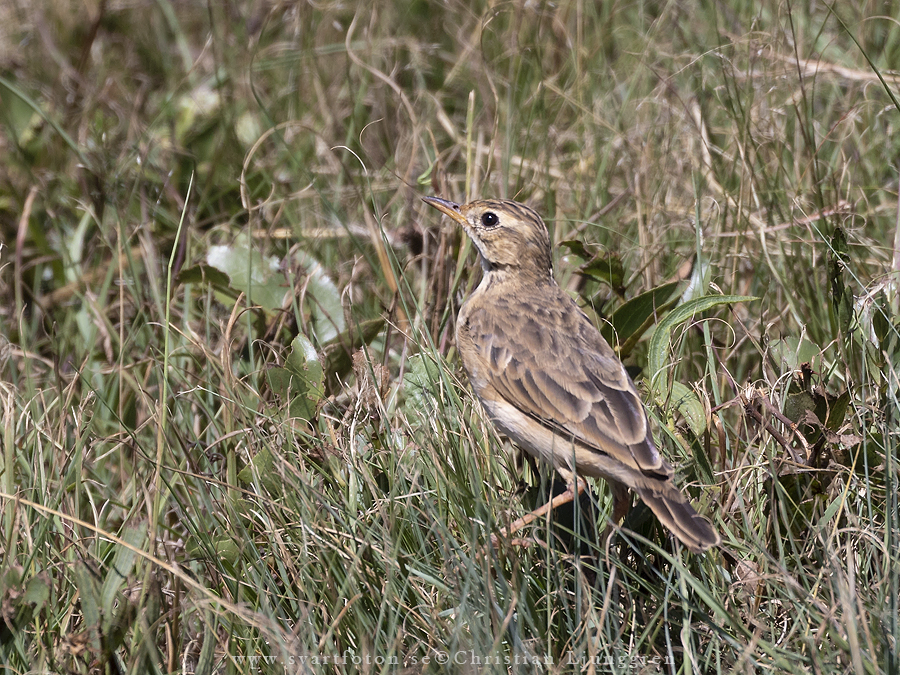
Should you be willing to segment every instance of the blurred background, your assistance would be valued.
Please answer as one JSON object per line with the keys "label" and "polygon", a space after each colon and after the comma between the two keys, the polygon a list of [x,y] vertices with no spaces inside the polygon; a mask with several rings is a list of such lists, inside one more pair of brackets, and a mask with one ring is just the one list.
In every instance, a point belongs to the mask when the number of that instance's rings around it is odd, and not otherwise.
{"label": "blurred background", "polygon": [[[178,0],[4,1],[0,11],[0,386],[3,452],[0,461],[0,660],[18,671],[75,672],[531,672],[895,672],[900,625],[897,428],[900,211],[898,207],[900,7],[897,2],[487,2],[190,2]],[[605,540],[610,494],[600,481],[574,510],[532,527],[530,547],[490,546],[490,535],[558,490],[547,470],[530,464],[491,429],[467,387],[454,347],[455,313],[480,276],[475,253],[460,231],[419,200],[427,194],[458,201],[498,196],[528,203],[543,215],[552,235],[556,276],[617,348],[639,383],[661,447],[696,503],[723,534],[723,548],[698,557],[679,550],[638,503],[620,536]]]}

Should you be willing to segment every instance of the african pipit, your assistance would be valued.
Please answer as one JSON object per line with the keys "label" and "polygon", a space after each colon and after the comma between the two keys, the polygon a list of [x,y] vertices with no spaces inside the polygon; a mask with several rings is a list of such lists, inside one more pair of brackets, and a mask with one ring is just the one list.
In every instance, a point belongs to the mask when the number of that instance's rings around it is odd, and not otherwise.
{"label": "african pipit", "polygon": [[509,200],[481,200],[461,205],[428,196],[423,200],[460,224],[479,250],[484,278],[459,311],[456,336],[458,350],[473,389],[497,428],[535,457],[554,466],[568,484],[568,491],[512,527],[510,532],[573,497],[582,487],[576,475],[604,478],[613,489],[613,522],[619,522],[631,507],[629,489],[637,493],[661,521],[687,548],[698,553],[720,543],[719,535],[708,520],[698,514],[672,482],[673,469],[655,447],[646,413],[634,384],[616,354],[576,303],[558,286],[552,274],[550,241],[546,225],[533,209]]}

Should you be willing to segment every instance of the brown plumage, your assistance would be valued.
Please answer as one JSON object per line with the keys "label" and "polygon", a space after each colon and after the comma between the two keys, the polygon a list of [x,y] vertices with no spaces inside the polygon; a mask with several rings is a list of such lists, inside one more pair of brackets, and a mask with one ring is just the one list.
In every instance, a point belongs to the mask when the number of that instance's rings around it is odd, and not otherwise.
{"label": "brown plumage", "polygon": [[460,310],[457,323],[457,346],[472,386],[494,424],[525,450],[556,468],[568,483],[573,497],[576,475],[604,478],[611,486],[614,498],[613,521],[622,519],[630,506],[629,488],[638,494],[668,529],[691,550],[698,553],[720,543],[720,537],[708,520],[697,514],[672,481],[673,469],[656,449],[645,410],[632,381],[618,357],[584,313],[558,285],[552,275],[550,239],[545,225],[536,212],[520,203],[503,200],[483,200],[461,205],[433,197],[423,200],[462,225],[480,253],[484,277]]}

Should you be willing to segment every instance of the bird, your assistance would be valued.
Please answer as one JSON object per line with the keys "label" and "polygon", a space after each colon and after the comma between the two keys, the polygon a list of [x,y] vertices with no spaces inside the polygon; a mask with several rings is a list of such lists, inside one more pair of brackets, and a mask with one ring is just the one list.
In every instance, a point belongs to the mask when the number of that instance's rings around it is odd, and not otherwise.
{"label": "bird", "polygon": [[509,527],[507,535],[573,498],[585,488],[581,476],[605,479],[613,495],[612,522],[618,524],[629,512],[633,491],[686,548],[697,554],[719,545],[722,539],[709,520],[699,514],[674,484],[672,465],[663,458],[655,445],[647,414],[634,383],[618,356],[574,300],[559,286],[553,275],[550,237],[545,223],[534,209],[512,200],[488,199],[461,204],[435,197],[422,197],[423,201],[459,224],[477,248],[483,273],[480,283],[460,307],[456,327],[456,347],[471,386],[494,426],[528,453],[555,468],[568,486],[567,491]]}

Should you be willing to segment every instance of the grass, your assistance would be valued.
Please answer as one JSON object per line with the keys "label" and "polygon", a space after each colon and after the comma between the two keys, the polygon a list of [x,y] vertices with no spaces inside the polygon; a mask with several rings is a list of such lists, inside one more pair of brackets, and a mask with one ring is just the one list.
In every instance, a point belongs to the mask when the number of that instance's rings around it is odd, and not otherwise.
{"label": "grass", "polygon": [[[492,3],[337,4],[13,2],[0,7],[0,357],[3,451],[0,466],[0,661],[16,672],[133,673],[365,672],[897,672],[900,634],[900,509],[898,505],[898,141],[900,34],[898,3]],[[532,546],[489,548],[490,535],[558,490],[547,471],[524,460],[491,429],[466,385],[452,341],[456,310],[479,276],[471,245],[418,199],[428,193],[455,199],[506,197],[528,202],[544,215],[555,243],[557,278],[612,336],[638,377],[662,450],[678,468],[678,480],[723,534],[723,548],[698,557],[677,548],[638,503],[617,538],[605,540],[609,494],[601,482],[579,504],[527,530]],[[756,298],[723,305],[720,294]]]}

